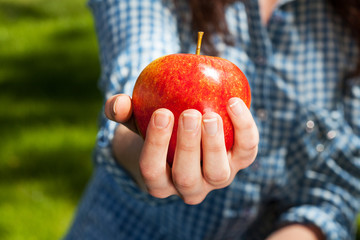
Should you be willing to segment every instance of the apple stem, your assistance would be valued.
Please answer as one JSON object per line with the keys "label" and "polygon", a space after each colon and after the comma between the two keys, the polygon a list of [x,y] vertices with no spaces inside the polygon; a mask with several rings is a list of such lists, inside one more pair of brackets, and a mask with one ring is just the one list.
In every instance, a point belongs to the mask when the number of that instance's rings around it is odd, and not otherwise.
{"label": "apple stem", "polygon": [[200,32],[202,31],[198,32],[198,38],[196,51],[196,55],[200,55],[200,51],[202,39],[204,34],[204,32]]}

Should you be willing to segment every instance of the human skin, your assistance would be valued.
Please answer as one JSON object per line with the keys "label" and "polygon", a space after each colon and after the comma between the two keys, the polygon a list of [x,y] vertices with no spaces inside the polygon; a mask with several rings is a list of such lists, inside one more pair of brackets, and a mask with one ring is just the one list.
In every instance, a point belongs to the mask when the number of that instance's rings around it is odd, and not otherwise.
{"label": "human skin", "polygon": [[282,227],[269,236],[266,240],[290,240],[288,239],[295,240],[325,240],[324,236],[319,228],[315,226],[310,224],[308,225],[297,224],[293,223],[295,224],[290,224]]}
{"label": "human skin", "polygon": [[[131,100],[129,96],[121,94],[112,97],[106,102],[105,111],[107,118],[125,124],[118,127],[113,142],[113,148],[116,159],[133,177],[142,188],[155,197],[164,198],[173,195],[178,195],[188,204],[197,204],[203,201],[209,192],[215,189],[223,188],[229,185],[239,170],[246,168],[253,162],[257,154],[259,136],[257,128],[249,110],[243,101],[238,98],[231,98],[228,103],[227,110],[234,127],[234,146],[230,151],[226,151],[222,120],[216,112],[206,112],[203,116],[199,111],[192,109],[185,110],[180,116],[178,124],[178,135],[173,167],[169,166],[166,160],[168,147],[174,123],[174,116],[168,109],[159,109],[154,112],[149,124],[144,142],[140,138],[133,130],[135,129],[132,117]],[[200,158],[202,150],[202,165]]]}

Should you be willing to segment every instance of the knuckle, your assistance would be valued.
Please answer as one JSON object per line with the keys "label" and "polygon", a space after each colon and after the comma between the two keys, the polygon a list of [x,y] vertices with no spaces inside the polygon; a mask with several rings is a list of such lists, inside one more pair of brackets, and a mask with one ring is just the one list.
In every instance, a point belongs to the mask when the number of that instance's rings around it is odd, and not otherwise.
{"label": "knuckle", "polygon": [[224,144],[224,143],[220,144],[206,144],[206,146],[205,147],[207,152],[212,153],[218,153],[224,151],[225,151]]}
{"label": "knuckle", "polygon": [[173,174],[173,178],[174,184],[178,189],[185,191],[189,191],[193,189],[194,189],[197,184],[198,181],[197,180],[194,176],[192,176],[181,174]]}
{"label": "knuckle", "polygon": [[252,151],[256,149],[259,143],[259,135],[257,131],[252,131],[251,134],[247,135],[247,137],[245,138],[241,138],[239,142],[239,147],[243,149],[244,150],[248,151]]}
{"label": "knuckle", "polygon": [[235,153],[236,157],[235,159],[236,165],[235,163],[236,168],[236,171],[249,167],[255,160],[257,155],[257,151],[258,147],[257,146],[252,150],[254,151],[237,151],[239,152]]}
{"label": "knuckle", "polygon": [[161,169],[152,167],[146,166],[140,162],[140,171],[143,178],[146,182],[152,182],[158,180],[164,173]]}
{"label": "knuckle", "polygon": [[205,179],[212,185],[215,186],[222,186],[228,183],[230,178],[231,173],[229,168],[221,168],[214,171],[205,171],[204,174]]}
{"label": "knuckle", "polygon": [[256,148],[257,150],[258,142],[254,141],[251,139],[250,138],[247,142],[246,140],[240,143],[241,144],[241,148],[246,151],[253,152]]}
{"label": "knuckle", "polygon": [[258,146],[256,145],[252,147],[243,148],[245,147],[240,148],[236,148],[235,152],[234,150],[235,155],[243,161],[247,160],[252,161],[256,158],[258,150]]}
{"label": "knuckle", "polygon": [[148,145],[153,147],[156,148],[161,148],[166,146],[166,142],[165,144],[163,140],[161,137],[158,138],[154,136],[150,136],[146,138],[146,141]]}
{"label": "knuckle", "polygon": [[244,119],[244,120],[240,122],[238,120],[237,124],[240,129],[249,129],[254,128],[255,124],[253,120],[252,122],[252,119],[249,119],[248,118]]}
{"label": "knuckle", "polygon": [[241,165],[240,163],[238,170],[244,169],[248,167],[254,162],[255,158],[246,158],[248,159],[244,159],[241,161]]}
{"label": "knuckle", "polygon": [[258,149],[258,147],[256,146],[251,153],[250,153],[248,158],[250,163],[249,165],[255,160],[257,155]]}
{"label": "knuckle", "polygon": [[241,130],[245,129],[249,129],[256,128],[256,126],[255,122],[250,113],[246,114],[245,114],[240,117],[236,119],[233,119],[232,122],[235,128],[237,129],[241,129]]}
{"label": "knuckle", "polygon": [[194,144],[190,142],[189,142],[182,141],[178,143],[176,147],[177,149],[178,150],[184,152],[196,152],[199,147],[199,146]]}

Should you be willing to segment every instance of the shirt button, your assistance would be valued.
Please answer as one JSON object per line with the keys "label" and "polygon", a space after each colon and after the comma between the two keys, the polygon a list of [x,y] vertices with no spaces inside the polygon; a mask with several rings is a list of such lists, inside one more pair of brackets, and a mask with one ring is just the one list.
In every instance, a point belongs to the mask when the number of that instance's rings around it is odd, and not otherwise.
{"label": "shirt button", "polygon": [[265,109],[258,109],[257,111],[257,115],[259,118],[259,119],[263,121],[267,119],[267,113]]}
{"label": "shirt button", "polygon": [[323,144],[318,144],[316,147],[316,151],[320,153],[321,152],[323,152],[325,148]]}
{"label": "shirt button", "polygon": [[327,133],[327,138],[330,140],[334,139],[336,137],[337,133],[335,130],[332,130]]}
{"label": "shirt button", "polygon": [[314,130],[315,124],[312,120],[310,120],[306,122],[306,131],[310,133],[311,132]]}
{"label": "shirt button", "polygon": [[341,114],[337,111],[332,111],[331,114],[330,113],[332,119],[337,120],[341,117]]}

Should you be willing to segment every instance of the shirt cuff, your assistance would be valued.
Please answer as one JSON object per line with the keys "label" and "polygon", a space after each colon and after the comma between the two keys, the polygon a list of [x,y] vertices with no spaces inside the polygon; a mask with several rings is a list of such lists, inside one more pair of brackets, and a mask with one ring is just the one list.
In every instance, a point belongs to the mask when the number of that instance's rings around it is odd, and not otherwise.
{"label": "shirt cuff", "polygon": [[334,211],[327,211],[318,207],[314,206],[306,205],[291,208],[286,212],[281,215],[278,224],[280,226],[289,223],[312,224],[320,228],[322,232],[325,236],[327,240],[339,240],[354,239],[354,233],[351,237],[350,232],[344,229],[344,228],[339,222],[335,221],[334,214],[331,213]]}

